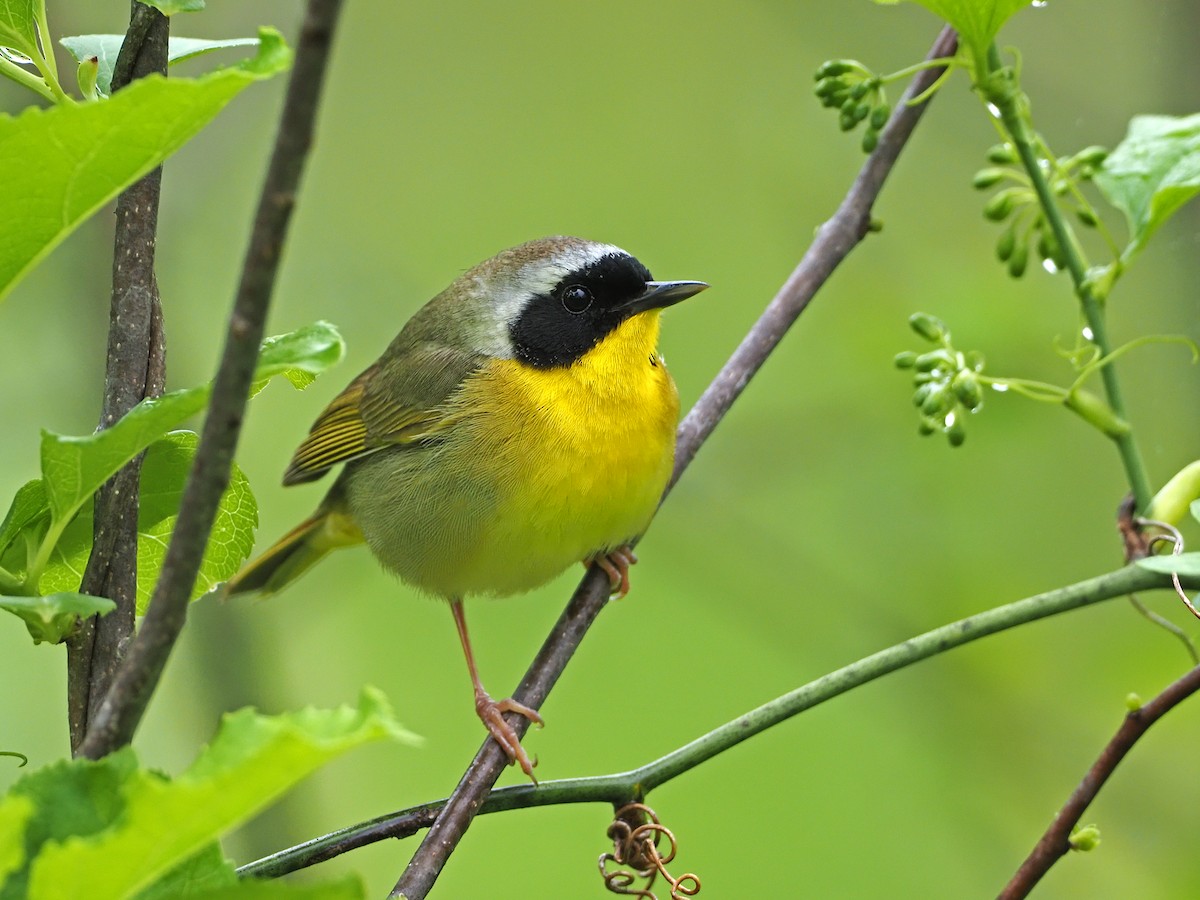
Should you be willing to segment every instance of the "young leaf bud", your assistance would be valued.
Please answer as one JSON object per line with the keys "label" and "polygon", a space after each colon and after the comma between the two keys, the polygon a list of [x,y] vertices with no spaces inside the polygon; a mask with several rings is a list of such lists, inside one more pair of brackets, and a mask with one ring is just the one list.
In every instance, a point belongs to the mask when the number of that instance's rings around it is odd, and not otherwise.
{"label": "young leaf bud", "polygon": [[998,183],[1004,176],[1004,170],[996,167],[992,167],[978,170],[973,177],[973,184],[974,188],[981,190],[989,188]]}
{"label": "young leaf bud", "polygon": [[913,405],[922,408],[935,388],[934,383],[926,383],[918,386],[913,396]]}
{"label": "young leaf bud", "polygon": [[952,394],[945,385],[933,384],[929,393],[921,405],[921,412],[926,415],[932,417],[947,411],[952,407],[954,402]]}
{"label": "young leaf bud", "polygon": [[929,314],[919,312],[910,316],[908,321],[913,331],[933,343],[941,342],[949,336],[945,323],[938,318]]}
{"label": "young leaf bud", "polygon": [[941,428],[941,423],[936,420],[922,416],[918,425],[918,431],[921,436],[928,436],[933,434]]}
{"label": "young leaf bud", "polygon": [[856,101],[860,101],[865,97],[868,92],[869,88],[867,84],[863,82],[859,82],[851,87],[849,96]]}
{"label": "young leaf bud", "polygon": [[1076,154],[1074,158],[1079,162],[1093,167],[1102,165],[1110,151],[1101,146],[1094,145],[1088,147]]}
{"label": "young leaf bud", "polygon": [[1011,257],[1015,247],[1016,240],[1015,229],[1009,226],[1000,236],[997,242],[995,251],[998,259],[1002,262],[1007,262]]}
{"label": "young leaf bud", "polygon": [[881,130],[885,125],[890,114],[890,109],[889,105],[885,103],[881,103],[872,110],[870,123],[873,129],[877,131]]}
{"label": "young leaf bud", "polygon": [[814,80],[820,80],[824,78],[841,76],[852,70],[852,67],[847,60],[830,60],[822,64],[816,71],[814,75]]}
{"label": "young leaf bud", "polygon": [[946,435],[949,442],[952,447],[958,447],[962,445],[965,440],[965,429],[960,418],[956,417],[946,428]]}
{"label": "young leaf bud", "polygon": [[1096,825],[1087,825],[1075,828],[1068,839],[1071,849],[1081,852],[1088,852],[1095,849],[1100,843],[1100,831]]}
{"label": "young leaf bud", "polygon": [[77,69],[77,81],[82,96],[87,100],[96,100],[99,95],[97,89],[98,67],[98,56],[92,56],[83,58],[79,63]]}
{"label": "young leaf bud", "polygon": [[1090,207],[1078,207],[1076,211],[1076,216],[1083,225],[1089,227],[1096,227],[1099,220],[1094,210]]}
{"label": "young leaf bud", "polygon": [[1008,164],[1015,163],[1017,159],[1017,155],[1012,145],[1007,143],[995,145],[987,151],[987,159],[994,164]]}
{"label": "young leaf bud", "polygon": [[994,221],[1004,221],[1012,212],[1015,204],[1013,188],[997,192],[985,205],[983,211],[985,218]]}
{"label": "young leaf bud", "polygon": [[917,356],[916,352],[910,351],[906,351],[896,354],[893,361],[895,366],[900,369],[908,369],[914,366]]}
{"label": "young leaf bud", "polygon": [[1026,269],[1028,260],[1028,246],[1023,241],[1014,246],[1013,252],[1008,261],[1008,271],[1011,277],[1016,278],[1020,278],[1024,273]]}
{"label": "young leaf bud", "polygon": [[861,147],[863,152],[868,154],[874,151],[878,144],[878,131],[868,128],[864,133],[861,143]]}
{"label": "young leaf bud", "polygon": [[960,403],[967,409],[973,411],[979,408],[983,402],[983,390],[973,372],[964,369],[959,371],[955,376],[952,382],[952,388]]}
{"label": "young leaf bud", "polygon": [[915,369],[920,372],[929,372],[939,368],[953,370],[956,364],[956,359],[947,349],[938,349],[917,356],[914,365]]}

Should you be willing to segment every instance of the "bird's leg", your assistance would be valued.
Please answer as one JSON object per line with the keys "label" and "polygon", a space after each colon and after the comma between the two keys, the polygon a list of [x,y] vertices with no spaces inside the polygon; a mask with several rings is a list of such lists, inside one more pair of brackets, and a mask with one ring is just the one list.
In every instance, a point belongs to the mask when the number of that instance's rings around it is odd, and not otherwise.
{"label": "bird's leg", "polygon": [[515,712],[540,726],[544,721],[537,711],[510,698],[495,702],[483,687],[479,677],[468,635],[463,606],[460,599],[453,599],[450,604],[474,688],[476,712],[494,740],[499,744],[509,758],[510,764],[516,762],[536,786],[537,780],[532,771],[537,760],[531,761],[513,728],[502,716],[507,712]]}
{"label": "bird's leg", "polygon": [[585,566],[595,565],[603,570],[607,575],[609,579],[611,595],[619,599],[624,597],[630,589],[629,567],[639,561],[636,556],[628,545],[624,545],[604,554],[599,554],[583,562]]}

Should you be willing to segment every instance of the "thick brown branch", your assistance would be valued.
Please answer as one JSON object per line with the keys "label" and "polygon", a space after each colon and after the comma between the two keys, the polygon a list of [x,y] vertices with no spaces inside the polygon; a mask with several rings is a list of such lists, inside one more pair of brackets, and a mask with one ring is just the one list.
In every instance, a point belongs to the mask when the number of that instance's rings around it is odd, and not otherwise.
{"label": "thick brown branch", "polygon": [[87,732],[80,753],[94,759],[130,742],[186,619],[188,603],[221,495],[226,487],[286,233],[313,133],[317,111],[341,0],[309,0],[273,153],[264,183],[239,288],[229,320],[225,344],[194,464],[184,489],[180,513],[144,622]]}
{"label": "thick brown branch", "polygon": [[[145,398],[162,394],[165,352],[162,319],[154,267],[161,174],[159,167],[122,193],[117,202],[105,387],[99,429],[107,428]],[[68,720],[73,751],[77,750],[97,705],[108,688],[134,631],[136,599],[136,544],[141,455],[129,463],[100,488],[94,499],[93,546],[79,590],[114,600],[118,606],[110,615],[85,621],[68,643]],[[131,21],[119,58],[119,77],[114,73],[113,91],[150,73],[166,74],[169,19],[160,12],[135,1],[131,5]]]}
{"label": "thick brown branch", "polygon": [[1196,667],[1172,684],[1147,704],[1126,714],[1123,723],[1056,816],[1037,844],[999,896],[999,900],[1018,900],[1027,896],[1051,867],[1071,850],[1070,835],[1085,811],[1117,767],[1134,745],[1151,726],[1174,707],[1200,689],[1200,667]]}
{"label": "thick brown branch", "polygon": [[[911,106],[902,101],[881,133],[876,150],[867,159],[852,188],[834,216],[822,226],[809,250],[745,339],[679,426],[673,485],[709,435],[829,275],[869,231],[870,211],[886,177],[928,103]],[[486,740],[394,888],[391,896],[419,900],[426,896],[508,761],[494,740]],[[595,571],[588,572],[513,696],[517,701],[535,709],[539,708],[589,627],[607,601],[607,579]],[[956,51],[957,39],[953,30],[944,29],[928,54],[931,59],[948,57]],[[921,71],[905,93],[905,101],[925,91],[941,73],[942,69]],[[509,722],[523,736],[529,721],[510,713]]]}

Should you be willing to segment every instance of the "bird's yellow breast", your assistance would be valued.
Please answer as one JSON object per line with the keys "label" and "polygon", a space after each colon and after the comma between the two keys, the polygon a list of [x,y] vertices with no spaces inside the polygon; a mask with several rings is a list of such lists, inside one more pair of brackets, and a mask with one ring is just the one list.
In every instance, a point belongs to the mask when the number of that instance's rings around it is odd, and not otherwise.
{"label": "bird's yellow breast", "polygon": [[355,464],[365,476],[344,480],[349,511],[379,559],[406,581],[445,598],[474,594],[506,595],[532,589],[586,558],[615,548],[642,534],[653,516],[672,469],[678,401],[675,385],[657,353],[658,313],[653,311],[630,318],[570,366],[538,369],[512,359],[493,359],[470,376],[445,411],[456,422],[447,435],[427,447],[368,455]]}
{"label": "bird's yellow breast", "polygon": [[571,366],[538,370],[515,360],[495,360],[476,376],[462,398],[465,406],[488,411],[478,417],[473,442],[485,456],[488,469],[496,475],[496,500],[486,541],[461,560],[464,568],[474,571],[489,592],[506,593],[528,589],[548,580],[576,561],[614,548],[642,534],[652,518],[672,469],[678,398],[675,386],[656,350],[660,316],[655,311],[629,319]]}

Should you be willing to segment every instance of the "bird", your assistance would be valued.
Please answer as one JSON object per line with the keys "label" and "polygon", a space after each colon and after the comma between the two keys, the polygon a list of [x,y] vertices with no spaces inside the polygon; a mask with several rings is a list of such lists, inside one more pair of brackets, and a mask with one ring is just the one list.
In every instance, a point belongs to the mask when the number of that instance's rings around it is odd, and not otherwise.
{"label": "bird", "polygon": [[339,464],[343,468],[315,512],[227,581],[225,594],[277,593],[331,550],[363,543],[400,580],[450,603],[472,684],[477,715],[508,757],[536,784],[532,761],[503,713],[514,712],[541,726],[540,714],[512,698],[494,701],[481,683],[467,630],[464,597],[516,595],[542,585],[578,562],[603,568],[614,596],[629,591],[629,566],[637,561],[630,547],[651,522],[672,473],[679,403],[677,389],[658,349],[661,311],[709,287],[701,281],[655,281],[640,260],[615,245],[556,235],[519,244],[469,269],[414,314],[376,362],[355,378],[322,412],[296,451],[282,478],[285,486],[315,481]]}

